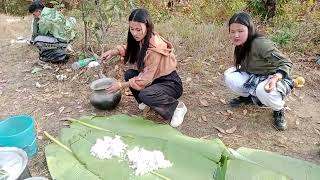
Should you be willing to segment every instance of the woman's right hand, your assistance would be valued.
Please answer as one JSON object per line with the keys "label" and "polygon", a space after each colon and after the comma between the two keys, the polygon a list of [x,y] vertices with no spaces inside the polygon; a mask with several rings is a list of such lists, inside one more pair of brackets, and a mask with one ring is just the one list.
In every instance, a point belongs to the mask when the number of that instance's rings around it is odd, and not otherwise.
{"label": "woman's right hand", "polygon": [[114,51],[116,51],[119,52],[116,50],[108,50],[108,51],[103,53],[101,56],[102,61],[106,61],[110,59],[114,56],[118,54]]}

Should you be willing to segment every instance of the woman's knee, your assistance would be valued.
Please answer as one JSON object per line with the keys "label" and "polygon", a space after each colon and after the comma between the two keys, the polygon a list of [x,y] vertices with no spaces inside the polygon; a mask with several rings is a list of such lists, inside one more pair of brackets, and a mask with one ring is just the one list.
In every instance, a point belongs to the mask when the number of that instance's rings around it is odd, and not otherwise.
{"label": "woman's knee", "polygon": [[239,75],[235,73],[227,73],[225,74],[224,75],[224,81],[227,87],[232,90],[235,91],[240,91],[243,87],[244,82],[241,81],[243,81]]}
{"label": "woman's knee", "polygon": [[224,81],[228,88],[229,86],[229,89],[232,85],[233,83],[234,85],[233,80],[233,75],[229,73],[230,74],[224,74]]}
{"label": "woman's knee", "polygon": [[137,70],[129,69],[125,71],[124,76],[125,81],[130,81],[128,80],[138,75],[139,73]]}
{"label": "woman's knee", "polygon": [[151,104],[154,94],[153,92],[146,90],[148,89],[143,89],[145,90],[140,91],[139,95],[139,99],[145,104],[147,105]]}

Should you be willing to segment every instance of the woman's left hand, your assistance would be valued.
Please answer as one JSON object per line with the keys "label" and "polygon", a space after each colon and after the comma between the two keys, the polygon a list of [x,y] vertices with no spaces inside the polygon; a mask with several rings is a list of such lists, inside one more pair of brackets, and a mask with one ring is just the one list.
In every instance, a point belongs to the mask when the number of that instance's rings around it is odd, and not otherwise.
{"label": "woman's left hand", "polygon": [[121,82],[116,81],[118,82],[113,82],[111,85],[106,88],[106,91],[110,93],[112,93],[116,92],[121,89]]}
{"label": "woman's left hand", "polygon": [[273,77],[269,79],[269,80],[264,87],[265,91],[268,93],[270,93],[276,86],[277,82],[281,79],[282,75],[280,74],[279,76],[278,73],[274,75],[273,76]]}

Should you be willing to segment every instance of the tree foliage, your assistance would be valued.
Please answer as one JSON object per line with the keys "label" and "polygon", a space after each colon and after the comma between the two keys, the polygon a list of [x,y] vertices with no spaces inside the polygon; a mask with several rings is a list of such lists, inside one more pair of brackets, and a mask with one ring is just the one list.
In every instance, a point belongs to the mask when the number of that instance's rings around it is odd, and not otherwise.
{"label": "tree foliage", "polygon": [[132,0],[126,0],[122,1],[114,0],[81,0],[80,3],[80,8],[82,16],[82,20],[84,24],[84,43],[86,49],[91,48],[96,44],[101,48],[101,52],[104,52],[104,47],[107,41],[106,36],[107,31],[115,20],[119,20],[125,11],[125,10],[134,8],[134,4]]}

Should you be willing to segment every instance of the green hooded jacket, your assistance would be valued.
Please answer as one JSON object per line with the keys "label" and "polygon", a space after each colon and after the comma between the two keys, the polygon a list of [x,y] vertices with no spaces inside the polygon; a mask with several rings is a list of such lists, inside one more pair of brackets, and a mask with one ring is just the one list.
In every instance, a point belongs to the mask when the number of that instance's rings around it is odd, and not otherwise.
{"label": "green hooded jacket", "polygon": [[34,18],[33,23],[33,31],[32,36],[33,40],[36,36],[40,35],[47,36],[52,36],[56,38],[61,42],[65,42],[68,43],[75,38],[75,31],[74,27],[76,22],[71,20],[70,18],[66,19],[62,13],[53,8],[44,8],[41,13],[40,18]]}

